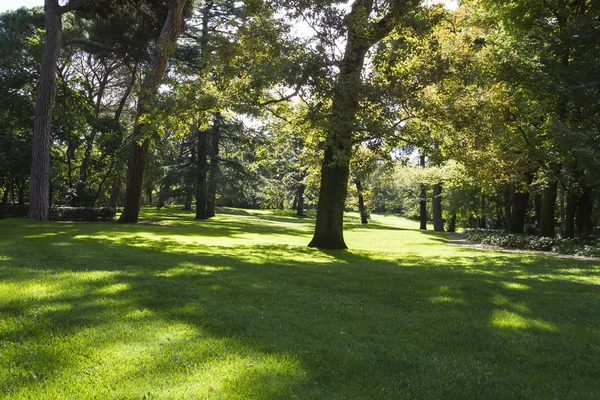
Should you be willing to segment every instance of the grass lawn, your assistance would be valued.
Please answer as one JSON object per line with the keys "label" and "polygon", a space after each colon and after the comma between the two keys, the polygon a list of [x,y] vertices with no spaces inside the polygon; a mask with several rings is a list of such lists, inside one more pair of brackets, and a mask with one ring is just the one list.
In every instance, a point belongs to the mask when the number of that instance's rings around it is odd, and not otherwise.
{"label": "grass lawn", "polygon": [[307,248],[314,221],[271,211],[224,210],[215,220],[195,222],[192,212],[144,209],[142,219],[154,221],[154,225],[125,225],[113,223],[43,223],[9,219],[0,221],[0,398],[21,399],[359,399],[522,398],[557,399],[600,398],[600,261],[567,260],[528,254],[489,252],[446,245],[445,235],[414,230],[418,224],[393,217],[375,216],[372,224],[363,228],[355,216],[348,216],[346,238],[350,251],[322,251]]}

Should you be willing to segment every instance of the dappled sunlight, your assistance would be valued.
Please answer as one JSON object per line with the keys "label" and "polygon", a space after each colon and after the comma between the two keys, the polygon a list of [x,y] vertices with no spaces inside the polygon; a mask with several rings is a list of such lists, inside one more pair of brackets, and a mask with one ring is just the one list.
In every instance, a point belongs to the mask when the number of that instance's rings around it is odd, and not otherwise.
{"label": "dappled sunlight", "polygon": [[531,290],[531,286],[522,283],[512,282],[503,282],[502,285],[503,288],[507,289],[520,291]]}
{"label": "dappled sunlight", "polygon": [[537,319],[529,317],[525,317],[516,313],[506,310],[495,310],[492,315],[491,323],[494,327],[498,328],[515,330],[532,329],[553,332],[557,331],[557,328],[553,325],[540,319]]}
{"label": "dappled sunlight", "polygon": [[[546,257],[464,249],[446,245],[444,236],[415,231],[413,221],[378,216],[371,227],[356,226],[347,233],[349,251],[323,251],[306,247],[312,221],[267,211],[234,211],[213,224],[193,220],[191,213],[169,215],[174,223],[189,222],[189,226],[129,225],[106,223],[63,225],[48,223],[38,233],[58,233],[34,238],[28,221],[2,221],[10,227],[10,233],[0,231],[0,341],[4,366],[0,366],[0,397],[16,386],[22,398],[73,398],[91,391],[104,398],[249,398],[317,398],[329,393],[340,393],[341,398],[372,397],[372,393],[387,393],[387,398],[408,398],[415,388],[434,397],[511,397],[505,387],[537,387],[544,396],[568,390],[558,378],[567,372],[578,386],[597,387],[594,361],[600,352],[587,344],[600,340],[597,312],[597,262],[560,260]],[[468,392],[433,389],[450,380],[461,384]]]}

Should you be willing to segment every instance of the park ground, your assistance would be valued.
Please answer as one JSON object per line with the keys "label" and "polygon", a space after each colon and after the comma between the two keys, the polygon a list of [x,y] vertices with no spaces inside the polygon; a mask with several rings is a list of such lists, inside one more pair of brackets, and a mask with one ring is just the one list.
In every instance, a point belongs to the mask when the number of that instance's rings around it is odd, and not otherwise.
{"label": "park ground", "polygon": [[374,216],[370,225],[362,227],[356,215],[347,215],[346,238],[350,251],[323,251],[307,248],[315,221],[282,212],[226,209],[209,221],[194,221],[192,213],[173,208],[161,211],[142,209],[143,224],[38,222],[16,219],[0,220],[0,399],[362,399],[519,398],[600,399],[600,260],[562,259],[533,254],[496,252],[448,245],[446,234],[418,231],[416,223],[392,216]]}

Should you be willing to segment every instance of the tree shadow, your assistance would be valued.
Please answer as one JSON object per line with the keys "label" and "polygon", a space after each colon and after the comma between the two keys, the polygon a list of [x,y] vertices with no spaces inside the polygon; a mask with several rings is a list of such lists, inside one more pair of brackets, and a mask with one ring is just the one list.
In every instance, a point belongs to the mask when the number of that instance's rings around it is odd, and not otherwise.
{"label": "tree shadow", "polygon": [[[58,387],[66,375],[76,373],[83,382],[66,391],[75,397],[79,390],[97,390],[94,395],[104,397],[181,397],[182,393],[229,398],[257,398],[568,397],[595,397],[600,394],[599,365],[600,322],[597,317],[600,273],[596,262],[556,260],[542,257],[464,252],[447,259],[441,254],[431,259],[409,254],[393,262],[369,251],[321,251],[293,245],[239,245],[230,247],[179,243],[168,235],[200,234],[172,227],[142,227],[107,224],[26,224],[12,225],[12,236],[0,239],[0,280],[5,290],[21,290],[0,303],[3,324],[0,345],[4,350],[0,393],[31,395]],[[265,231],[240,222],[220,237]],[[299,231],[286,228],[268,232],[292,235]],[[94,374],[105,383],[100,387],[93,385]],[[117,372],[115,376],[100,367],[104,363]]]}

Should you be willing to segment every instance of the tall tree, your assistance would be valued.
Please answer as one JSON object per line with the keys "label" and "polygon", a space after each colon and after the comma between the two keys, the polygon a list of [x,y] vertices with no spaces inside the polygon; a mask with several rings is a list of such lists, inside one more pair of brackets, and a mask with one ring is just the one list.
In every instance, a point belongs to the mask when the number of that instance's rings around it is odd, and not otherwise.
{"label": "tall tree", "polygon": [[166,71],[170,56],[174,53],[177,46],[177,41],[183,29],[183,9],[187,0],[169,0],[168,11],[162,30],[155,47],[150,67],[141,86],[141,93],[138,101],[137,120],[134,129],[130,157],[128,167],[126,191],[124,203],[124,209],[119,219],[120,222],[129,222],[136,223],[138,219],[141,200],[144,170],[146,166],[151,140],[152,130],[152,125],[149,119],[152,114],[158,89]]}
{"label": "tall tree", "polygon": [[[325,249],[347,249],[343,234],[343,218],[349,178],[349,166],[353,145],[353,137],[356,130],[356,118],[361,97],[361,77],[367,53],[376,43],[391,33],[398,24],[400,19],[416,9],[420,2],[395,0],[390,3],[386,14],[377,16],[380,5],[370,0],[355,0],[352,4],[350,12],[344,20],[347,31],[346,42],[342,59],[339,65],[339,73],[333,91],[331,102],[332,102],[321,172],[321,181],[316,222],[314,235],[308,246]],[[377,20],[373,20],[372,13],[376,13]]]}

